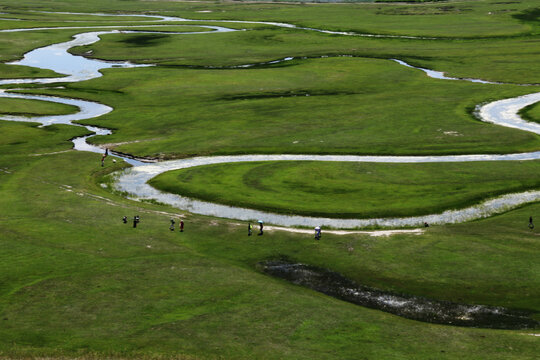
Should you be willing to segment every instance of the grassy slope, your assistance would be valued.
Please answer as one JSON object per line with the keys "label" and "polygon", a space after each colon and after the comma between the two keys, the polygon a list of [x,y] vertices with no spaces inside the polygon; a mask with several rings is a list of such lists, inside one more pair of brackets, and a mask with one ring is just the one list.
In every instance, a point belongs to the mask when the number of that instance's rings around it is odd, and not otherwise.
{"label": "grassy slope", "polygon": [[409,216],[436,213],[477,203],[483,199],[505,193],[537,188],[540,184],[538,177],[540,162],[507,162],[423,164],[419,165],[405,164],[331,163],[319,162],[291,162],[287,161],[213,165],[164,173],[149,181],[152,186],[165,191],[215,202],[282,213],[343,218],[356,217],[378,217]]}
{"label": "grassy slope", "polygon": [[[246,238],[245,225],[191,215],[186,218],[186,232],[182,234],[167,231],[169,216],[148,211],[161,207],[136,205],[114,197],[120,208],[88,194],[111,196],[94,184],[91,174],[100,176],[99,155],[71,153],[31,159],[15,155],[2,158],[0,167],[9,166],[10,174],[0,174],[1,207],[11,209],[1,217],[0,230],[9,237],[2,237],[2,263],[0,351],[7,355],[37,354],[41,355],[110,354],[127,356],[187,354],[197,358],[222,356],[228,358],[334,358],[338,353],[340,358],[392,358],[407,357],[428,358],[434,354],[441,358],[535,358],[537,339],[514,332],[457,328],[418,323],[344,303],[259,274],[253,268],[262,259],[283,256],[335,269],[361,282],[395,290],[457,301],[501,305],[538,311],[538,235],[525,228],[527,215],[538,213],[538,205],[530,206],[499,217],[470,224],[431,228],[426,235],[385,238],[325,236],[321,243],[313,243],[311,236],[293,235],[281,232],[269,232],[262,238]],[[139,214],[143,219],[137,230],[121,223],[121,216]],[[57,151],[66,147],[56,145],[48,149]],[[36,145],[45,139],[34,135]],[[356,250],[351,254],[346,249],[351,246]]]}
{"label": "grassy slope", "polygon": [[[72,356],[90,355],[103,358],[115,356],[205,358],[289,358],[293,359],[344,358],[536,359],[539,340],[523,332],[496,331],[438,326],[415,322],[348,304],[262,275],[253,270],[256,263],[263,259],[283,256],[336,270],[364,284],[448,300],[506,306],[540,311],[539,234],[525,228],[529,215],[538,218],[540,205],[532,205],[489,219],[466,224],[430,228],[426,235],[373,238],[362,236],[341,237],[324,234],[321,242],[314,244],[311,237],[268,231],[263,238],[246,238],[245,225],[187,214],[185,234],[168,232],[168,215],[148,211],[169,209],[158,206],[133,203],[112,195],[94,183],[101,173],[98,155],[72,152],[36,157],[27,154],[55,152],[72,148],[67,140],[85,130],[61,126],[40,129],[30,125],[0,122],[0,313],[0,357]],[[137,1],[5,1],[0,6],[27,6],[33,9],[90,10],[138,10],[142,3]],[[11,58],[32,47],[25,38],[44,45],[52,40],[53,32],[19,37],[22,45],[9,53]],[[212,3],[179,4],[175,2],[144,2],[144,7],[164,10],[186,6],[204,8]],[[141,214],[142,222],[137,230],[120,223],[121,216]],[[94,84],[86,91],[72,93],[99,100],[101,89]],[[115,102],[120,95],[110,90],[106,95]],[[135,110],[116,119],[129,121]],[[113,204],[91,194],[111,198]]]}

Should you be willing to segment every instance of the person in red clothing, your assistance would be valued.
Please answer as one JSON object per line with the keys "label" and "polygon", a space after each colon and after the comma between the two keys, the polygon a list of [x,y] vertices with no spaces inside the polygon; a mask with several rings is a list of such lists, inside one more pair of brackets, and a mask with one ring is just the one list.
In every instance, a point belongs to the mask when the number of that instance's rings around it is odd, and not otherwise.
{"label": "person in red clothing", "polygon": [[180,226],[179,224],[180,230],[180,232],[183,232],[184,228],[184,224],[183,220],[180,220]]}

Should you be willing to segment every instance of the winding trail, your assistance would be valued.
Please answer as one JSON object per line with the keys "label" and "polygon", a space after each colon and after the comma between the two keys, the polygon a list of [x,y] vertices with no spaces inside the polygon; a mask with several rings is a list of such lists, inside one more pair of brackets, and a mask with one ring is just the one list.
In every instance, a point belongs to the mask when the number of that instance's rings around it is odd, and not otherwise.
{"label": "winding trail", "polygon": [[[397,227],[418,225],[426,221],[433,224],[456,223],[490,216],[516,207],[526,203],[540,201],[540,190],[504,195],[464,209],[446,211],[441,214],[403,218],[359,219],[336,219],[282,215],[210,203],[161,192],[149,186],[146,181],[157,175],[166,171],[219,163],[258,161],[282,161],[299,160],[403,163],[493,161],[540,160],[540,151],[536,152],[500,155],[400,156],[276,155],[249,155],[202,157],[145,164],[142,160],[115,155],[136,166],[117,175],[117,190],[129,192],[132,198],[143,199],[153,199],[193,213],[244,220],[263,219],[267,222],[285,226],[323,226],[346,229],[373,226]],[[88,32],[75,35],[73,40],[36,49],[27,53],[22,60],[10,63],[53,70],[66,76],[50,78],[0,80],[0,85],[35,84],[49,84],[82,81],[102,76],[99,70],[114,67],[129,68],[153,65],[138,65],[127,62],[108,62],[71,55],[68,51],[72,47],[92,44],[99,41],[101,35],[116,33],[156,33],[160,31],[132,30],[117,30],[123,28],[159,27],[164,25],[117,25],[113,26],[40,28],[24,28],[4,30],[0,32],[11,32],[64,29],[114,28],[114,30]],[[0,89],[0,97],[31,99],[79,106],[80,111],[71,115],[31,117],[1,116],[2,120],[14,121],[37,122],[45,126],[52,124],[67,124],[84,127],[94,134],[72,140],[76,150],[102,153],[104,149],[88,144],[86,140],[91,136],[112,134],[110,130],[97,127],[76,124],[72,121],[94,118],[112,111],[110,107],[94,102],[41,95],[29,95],[11,92],[18,89]],[[478,116],[483,121],[540,134],[540,124],[527,122],[519,117],[518,110],[540,101],[540,92],[514,98],[497,101],[479,107]],[[154,18],[167,22],[208,22],[261,24],[340,35],[430,40],[434,38],[337,32],[296,26],[291,24],[267,22],[222,20],[195,20],[153,15],[80,14],[81,15]],[[458,79],[445,77],[443,73],[426,69],[414,68],[424,71],[430,77],[448,80],[458,80],[498,84],[476,79]],[[195,24],[212,32],[244,31],[222,27]],[[169,34],[191,35],[196,34],[208,34],[209,31],[196,32],[162,32]],[[269,64],[291,60],[291,57],[266,63]],[[390,59],[408,67],[414,67],[400,60]],[[249,64],[237,67],[249,67],[255,65]]]}

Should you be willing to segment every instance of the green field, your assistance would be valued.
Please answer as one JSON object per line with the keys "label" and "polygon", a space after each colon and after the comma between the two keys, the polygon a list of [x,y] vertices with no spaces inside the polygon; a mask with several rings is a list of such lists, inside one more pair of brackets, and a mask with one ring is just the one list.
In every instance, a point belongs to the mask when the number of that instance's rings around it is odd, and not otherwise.
{"label": "green field", "polygon": [[46,115],[58,115],[74,113],[79,109],[73,106],[62,104],[40,101],[20,99],[16,99],[0,98],[0,106],[3,114],[7,115],[26,116],[30,117],[35,115],[39,116]]}
{"label": "green field", "polygon": [[520,112],[521,117],[529,121],[534,122],[540,122],[540,107],[538,104],[534,104],[530,106],[523,109],[521,113]]}
{"label": "green field", "polygon": [[[0,358],[167,359],[537,359],[540,328],[510,331],[445,326],[419,322],[350,304],[260,273],[256,264],[269,259],[286,259],[326,268],[367,286],[440,300],[524,310],[540,322],[540,203],[533,203],[493,217],[462,224],[431,226],[420,235],[397,234],[386,238],[360,234],[334,235],[325,230],[319,243],[311,235],[268,229],[263,236],[247,236],[246,222],[197,215],[155,203],[130,201],[110,188],[109,174],[127,165],[107,159],[103,168],[98,154],[73,151],[70,139],[87,134],[85,128],[62,125],[39,127],[34,123],[0,122]],[[218,154],[289,153],[326,154],[451,154],[510,153],[540,150],[540,136],[480,122],[473,113],[477,104],[540,91],[540,86],[521,86],[517,84],[540,84],[538,3],[534,1],[454,1],[419,4],[385,3],[317,4],[94,0],[3,0],[0,6],[0,29],[64,26],[142,25],[141,18],[42,13],[38,11],[58,11],[141,14],[146,12],[201,20],[184,24],[150,21],[143,25],[165,24],[167,31],[200,31],[199,25],[222,25],[247,31],[194,35],[150,34],[112,34],[91,45],[71,50],[94,58],[158,64],[150,68],[106,69],[101,78],[51,89],[41,85],[2,85],[28,92],[97,101],[115,108],[110,114],[82,122],[112,128],[114,135],[91,138],[91,142],[136,155],[165,159]],[[362,164],[295,162],[224,164],[167,173],[153,180],[181,193],[222,202],[278,211],[311,214],[353,214],[364,217],[430,213],[471,204],[503,193],[539,188],[539,161],[429,164]],[[68,29],[0,33],[0,61],[14,61],[33,48],[64,41],[87,30]],[[375,38],[334,35],[255,24],[219,23],[204,19],[286,21],[300,26],[365,33],[422,36],[436,39]],[[49,115],[75,112],[72,106],[0,97],[0,115]],[[456,76],[512,83],[505,86],[430,79],[421,71],[398,65],[393,58]],[[0,78],[53,77],[52,71],[1,64]],[[184,233],[168,231],[170,218],[181,219],[187,224]],[[538,103],[522,111],[527,119],[540,122]],[[296,58],[279,64],[261,64],[286,57]],[[136,230],[130,223],[135,214],[142,217]],[[229,68],[235,65],[261,63],[253,68]],[[535,219],[536,229],[527,228],[530,215]]]}
{"label": "green field", "polygon": [[153,178],[149,183],[160,190],[219,203],[281,213],[342,218],[397,217],[433,214],[478,203],[487,198],[510,192],[517,192],[540,187],[540,161],[510,162],[452,163],[417,164],[383,164],[332,162],[283,162],[267,162],[212,165],[168,172]]}
{"label": "green field", "polygon": [[75,84],[66,84],[66,90],[37,91],[59,96],[71,96],[103,102],[116,110],[97,119],[84,120],[84,123],[117,129],[112,136],[92,138],[91,142],[108,145],[120,151],[137,155],[170,158],[196,155],[254,153],[384,154],[406,155],[435,154],[504,153],[535,151],[540,147],[540,137],[525,132],[482,123],[472,115],[475,105],[486,101],[529,93],[539,88],[508,85],[488,85],[430,79],[421,71],[410,69],[388,60],[353,58],[326,58],[299,61],[294,65],[274,68],[213,70],[205,69],[146,68],[104,71],[105,77]]}

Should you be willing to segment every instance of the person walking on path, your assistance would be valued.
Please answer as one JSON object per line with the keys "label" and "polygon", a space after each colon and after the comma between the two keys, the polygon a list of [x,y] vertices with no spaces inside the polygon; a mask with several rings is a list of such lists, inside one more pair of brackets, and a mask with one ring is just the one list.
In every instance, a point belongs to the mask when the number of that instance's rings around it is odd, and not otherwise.
{"label": "person walking on path", "polygon": [[314,228],[315,232],[315,238],[316,240],[320,240],[321,234],[321,228],[322,227],[318,226]]}
{"label": "person walking on path", "polygon": [[248,223],[248,236],[251,236],[252,234],[252,228],[253,228],[251,223]]}
{"label": "person walking on path", "polygon": [[532,229],[530,230],[534,229],[533,219],[532,216],[530,216],[529,221],[529,226],[528,224],[529,229]]}
{"label": "person walking on path", "polygon": [[179,224],[180,232],[182,232],[184,231],[184,224],[183,220],[180,220],[180,226]]}
{"label": "person walking on path", "polygon": [[174,219],[171,218],[170,221],[171,222],[170,227],[169,226],[170,231],[174,231],[174,226],[175,222]]}
{"label": "person walking on path", "polygon": [[258,236],[259,236],[263,235],[263,222],[264,221],[260,220],[257,222],[259,223],[260,231],[258,234]]}

